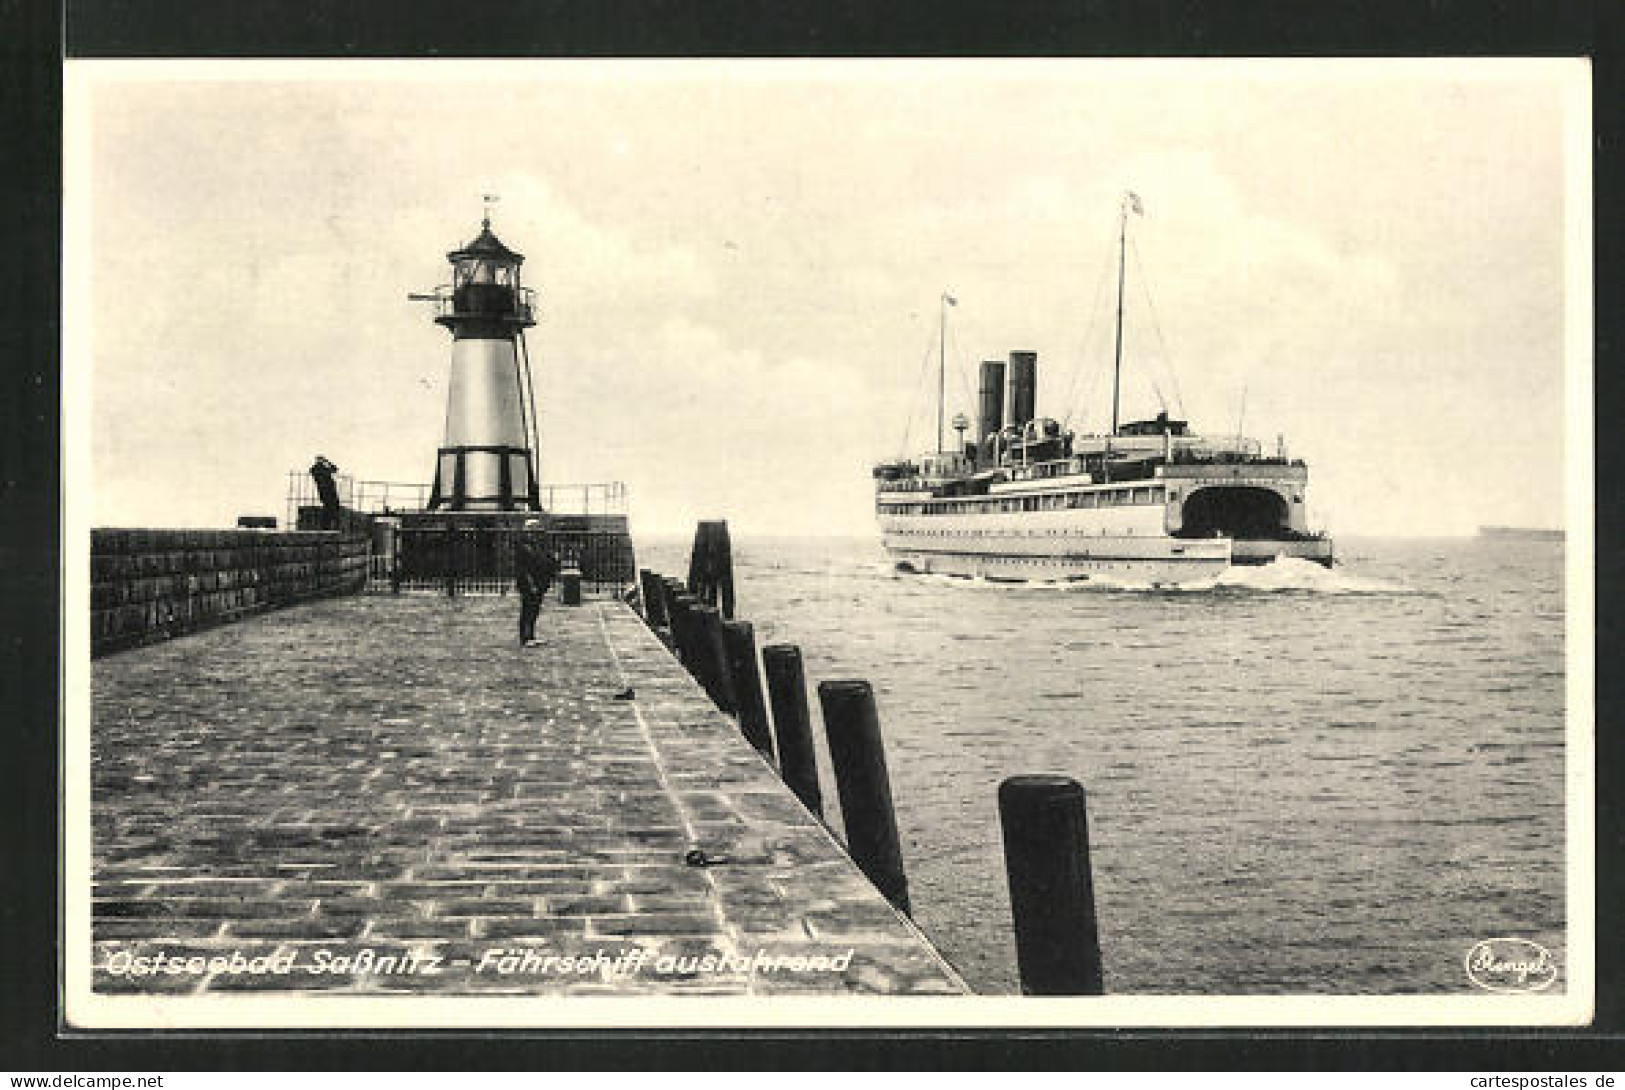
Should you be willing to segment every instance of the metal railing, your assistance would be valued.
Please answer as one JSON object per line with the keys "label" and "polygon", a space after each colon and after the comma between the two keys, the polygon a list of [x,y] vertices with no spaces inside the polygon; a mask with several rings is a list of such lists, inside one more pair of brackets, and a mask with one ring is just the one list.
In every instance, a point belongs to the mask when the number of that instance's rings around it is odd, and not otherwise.
{"label": "metal railing", "polygon": [[[355,480],[350,474],[335,474],[335,484],[341,505],[361,513],[375,515],[419,512],[426,509],[431,492],[428,483]],[[544,512],[563,515],[626,515],[628,505],[628,489],[623,481],[543,484],[539,488],[539,499]],[[299,508],[321,505],[313,480],[306,471],[290,470],[288,476],[284,525],[290,528],[296,525]]]}
{"label": "metal railing", "polygon": [[419,511],[426,508],[431,490],[430,485],[410,482],[360,481],[355,485],[353,508],[367,514],[387,514]]}
{"label": "metal railing", "polygon": [[[287,476],[288,480],[285,501],[284,529],[294,529],[298,523],[298,514],[301,507],[320,507],[321,503],[315,484],[308,471],[300,470],[289,470]],[[341,505],[354,510],[355,483],[350,475],[341,473],[335,475],[334,482]]]}
{"label": "metal railing", "polygon": [[546,484],[540,486],[539,497],[543,509],[552,514],[575,515],[623,515],[627,513],[627,489],[623,482]]}
{"label": "metal railing", "polygon": [[431,593],[448,595],[506,595],[513,589],[516,575],[516,547],[522,534],[535,536],[558,558],[561,567],[581,571],[583,590],[590,594],[615,595],[636,580],[635,558],[629,534],[622,531],[585,530],[529,532],[510,527],[453,527],[415,526],[397,528],[389,536],[388,548],[375,548],[369,562],[368,592],[378,593]]}
{"label": "metal railing", "polygon": [[[477,318],[491,316],[482,311],[458,309],[455,289],[449,284],[439,284],[429,292],[412,295],[411,300],[432,303],[436,319],[447,318]],[[517,290],[513,311],[499,317],[517,318],[529,324],[534,322],[536,292],[534,288],[522,287]],[[492,285],[493,288],[506,288],[506,285]]]}

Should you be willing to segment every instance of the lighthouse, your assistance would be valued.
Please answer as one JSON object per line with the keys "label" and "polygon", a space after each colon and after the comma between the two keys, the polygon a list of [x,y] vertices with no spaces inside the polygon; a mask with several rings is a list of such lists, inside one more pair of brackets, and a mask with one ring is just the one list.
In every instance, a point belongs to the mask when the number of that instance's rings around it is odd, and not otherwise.
{"label": "lighthouse", "polygon": [[492,232],[488,207],[477,238],[446,256],[452,267],[452,284],[412,298],[436,303],[436,322],[452,332],[453,344],[444,437],[438,451],[428,510],[465,512],[539,510],[534,400],[523,330],[533,325],[534,293],[521,284],[522,255],[506,247]]}

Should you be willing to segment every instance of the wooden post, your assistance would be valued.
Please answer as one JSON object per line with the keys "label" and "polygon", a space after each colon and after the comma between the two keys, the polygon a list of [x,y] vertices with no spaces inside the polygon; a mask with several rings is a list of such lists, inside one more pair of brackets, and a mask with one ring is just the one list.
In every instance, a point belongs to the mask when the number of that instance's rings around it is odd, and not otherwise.
{"label": "wooden post", "polygon": [[666,642],[675,651],[677,647],[676,621],[675,614],[677,610],[676,598],[682,592],[682,584],[677,580],[661,576],[657,581],[656,589],[666,621]]}
{"label": "wooden post", "polygon": [[781,775],[792,791],[814,815],[823,816],[821,795],[811,728],[802,658],[798,646],[787,644],[776,644],[763,647],[762,656],[771,705],[772,719],[776,734]]}
{"label": "wooden post", "polygon": [[734,619],[735,599],[728,528],[725,520],[698,522],[691,554],[688,583],[691,590],[700,601],[706,604],[718,606],[726,619]]}
{"label": "wooden post", "polygon": [[696,604],[691,595],[674,593],[670,595],[667,604],[674,650],[680,663],[698,680],[700,674],[696,665],[698,659],[698,634],[697,623],[693,615]]}
{"label": "wooden post", "polygon": [[678,594],[683,592],[682,584],[678,580],[662,576],[658,580],[657,587],[663,610],[666,614],[668,628],[671,624],[671,618],[672,602]]}
{"label": "wooden post", "polygon": [[693,611],[697,633],[697,656],[699,680],[718,708],[728,714],[737,714],[737,704],[727,666],[727,657],[723,639],[721,614],[713,607],[699,604]]}
{"label": "wooden post", "polygon": [[755,643],[753,627],[749,621],[723,621],[722,628],[728,672],[732,687],[741,731],[745,737],[771,764],[775,761],[771,728],[764,699]]}
{"label": "wooden post", "polygon": [[702,521],[697,524],[691,550],[687,581],[688,588],[702,604],[715,604],[715,598],[710,594],[709,579],[710,564],[709,559],[712,523]]}
{"label": "wooden post", "polygon": [[905,913],[910,910],[909,899],[878,718],[872,688],[866,680],[845,680],[820,682],[818,690],[846,833],[847,847],[855,862],[893,905]]}
{"label": "wooden post", "polygon": [[664,607],[663,592],[658,584],[659,576],[648,569],[639,569],[639,585],[645,620],[652,627],[664,627],[667,623]]}
{"label": "wooden post", "polygon": [[691,675],[703,684],[703,666],[702,649],[704,638],[697,613],[700,605],[694,597],[685,592],[673,598],[673,607],[681,625],[677,645],[680,660]]}
{"label": "wooden post", "polygon": [[998,798],[1020,976],[1024,995],[1103,995],[1103,977],[1089,855],[1085,791],[1075,780],[1057,775],[1024,775],[1007,778],[999,787]]}
{"label": "wooden post", "polygon": [[713,570],[719,598],[719,606],[724,618],[734,619],[736,605],[729,531],[727,522],[723,520],[715,523],[713,546]]}

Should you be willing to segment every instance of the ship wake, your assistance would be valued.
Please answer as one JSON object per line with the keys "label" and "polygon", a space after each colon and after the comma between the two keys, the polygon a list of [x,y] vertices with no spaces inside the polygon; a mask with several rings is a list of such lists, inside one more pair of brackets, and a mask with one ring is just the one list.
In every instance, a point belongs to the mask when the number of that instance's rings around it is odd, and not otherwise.
{"label": "ship wake", "polygon": [[1360,577],[1336,568],[1327,568],[1316,562],[1297,558],[1282,557],[1264,565],[1232,567],[1201,589],[1267,592],[1295,591],[1325,594],[1411,594],[1416,592],[1402,584],[1368,577]]}
{"label": "ship wake", "polygon": [[1261,565],[1230,567],[1216,577],[1177,583],[1153,583],[1093,574],[1088,579],[1011,581],[933,574],[899,572],[886,565],[885,572],[890,578],[913,581],[921,585],[1004,592],[1019,591],[1193,593],[1237,594],[1270,593],[1294,593],[1318,595],[1407,595],[1421,593],[1400,583],[1354,575],[1342,569],[1329,569],[1313,561],[1283,557]]}

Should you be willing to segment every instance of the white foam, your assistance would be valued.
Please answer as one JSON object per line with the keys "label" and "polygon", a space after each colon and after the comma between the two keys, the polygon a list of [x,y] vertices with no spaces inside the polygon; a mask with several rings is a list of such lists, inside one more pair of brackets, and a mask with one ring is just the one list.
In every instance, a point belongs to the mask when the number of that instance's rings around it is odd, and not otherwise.
{"label": "white foam", "polygon": [[1097,574],[1081,580],[1037,580],[1015,581],[897,571],[888,563],[883,567],[889,579],[905,579],[922,585],[1005,591],[1018,590],[1153,592],[1161,593],[1222,592],[1295,592],[1321,594],[1413,594],[1417,592],[1399,583],[1351,575],[1344,569],[1329,569],[1313,561],[1296,558],[1278,558],[1264,565],[1232,566],[1217,576],[1176,583],[1138,581]]}
{"label": "white foam", "polygon": [[1213,582],[1215,588],[1270,592],[1283,591],[1302,591],[1331,594],[1408,594],[1415,592],[1400,584],[1372,578],[1357,577],[1340,568],[1327,568],[1315,562],[1297,558],[1282,557],[1263,565],[1230,567]]}

